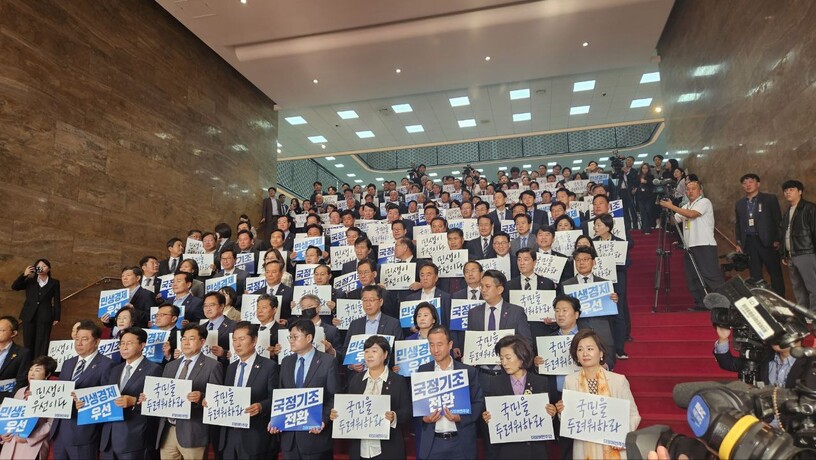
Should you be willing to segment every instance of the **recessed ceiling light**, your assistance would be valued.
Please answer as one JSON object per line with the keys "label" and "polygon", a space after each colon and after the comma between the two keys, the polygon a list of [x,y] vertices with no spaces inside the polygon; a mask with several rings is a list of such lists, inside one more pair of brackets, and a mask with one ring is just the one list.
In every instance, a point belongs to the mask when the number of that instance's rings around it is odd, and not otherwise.
{"label": "recessed ceiling light", "polygon": [[704,151],[710,150],[710,146],[705,146],[701,149]]}
{"label": "recessed ceiling light", "polygon": [[335,157],[333,156],[328,156],[324,158],[329,161],[334,161],[335,159]]}
{"label": "recessed ceiling light", "polygon": [[643,163],[642,159],[641,161],[638,161],[634,162],[634,165],[639,165],[643,164]]}
{"label": "recessed ceiling light", "polygon": [[460,128],[476,127],[476,123],[475,119],[467,119],[465,120],[458,120],[458,124]]}
{"label": "recessed ceiling light", "polygon": [[639,99],[633,99],[630,105],[630,108],[639,108],[646,107],[650,106],[652,102],[652,98],[643,98]]}
{"label": "recessed ceiling light", "polygon": [[689,150],[679,150],[674,153],[676,154],[688,154],[689,152]]}
{"label": "recessed ceiling light", "polygon": [[511,101],[512,100],[523,99],[531,97],[530,96],[530,89],[528,88],[524,88],[526,89],[522,89],[512,90],[509,92]]}
{"label": "recessed ceiling light", "polygon": [[529,121],[531,118],[531,113],[529,112],[525,112],[527,113],[523,113],[513,114],[513,121],[516,122],[525,121]]}
{"label": "recessed ceiling light", "polygon": [[343,168],[345,166],[341,163],[337,163],[336,165],[335,163],[335,167],[339,168]]}
{"label": "recessed ceiling light", "polygon": [[571,107],[570,110],[570,115],[575,115],[586,114],[590,111],[590,106],[586,105],[588,106],[581,106]]}
{"label": "recessed ceiling light", "polygon": [[648,156],[648,154],[646,153],[642,153],[637,155],[637,158],[644,158]]}
{"label": "recessed ceiling light", "polygon": [[703,93],[685,93],[681,95],[680,95],[677,100],[678,103],[682,103],[694,101],[699,100],[702,94]]}
{"label": "recessed ceiling light", "polygon": [[549,162],[548,161],[547,166],[553,166],[557,164],[557,162]]}
{"label": "recessed ceiling light", "polygon": [[523,167],[522,168],[526,169],[531,168],[532,165],[530,164],[525,164],[521,166]]}
{"label": "recessed ceiling light", "polygon": [[357,183],[363,183],[363,180],[359,179],[355,179],[354,182]]}
{"label": "recessed ceiling light", "polygon": [[356,174],[354,173],[348,173],[347,176],[350,177],[356,177]]}
{"label": "recessed ceiling light", "polygon": [[313,79],[313,83],[316,84],[320,83],[319,82],[318,79]]}
{"label": "recessed ceiling light", "polygon": [[449,98],[450,105],[453,107],[466,106],[470,104],[470,102],[468,96],[463,96],[459,97]]}
{"label": "recessed ceiling light", "polygon": [[583,42],[582,45],[584,47],[586,47],[590,44],[587,42]]}
{"label": "recessed ceiling light", "polygon": [[484,170],[483,168],[477,168],[477,171],[481,173],[485,171]]}
{"label": "recessed ceiling light", "polygon": [[321,144],[321,148],[323,149],[327,149],[326,148],[325,144]]}
{"label": "recessed ceiling light", "polygon": [[278,154],[282,153],[282,149],[278,148],[277,151],[277,153],[280,153]]}
{"label": "recessed ceiling light", "polygon": [[441,179],[433,179],[433,182],[441,182]]}
{"label": "recessed ceiling light", "polygon": [[410,133],[415,133],[424,132],[424,127],[421,125],[410,125],[405,127],[407,132]]}
{"label": "recessed ceiling light", "polygon": [[655,112],[660,113],[662,112],[662,107],[658,106],[654,108]]}
{"label": "recessed ceiling light", "polygon": [[695,69],[692,75],[694,77],[710,76],[715,74],[719,72],[722,68],[722,64],[716,64],[714,65],[710,65],[700,66]]}
{"label": "recessed ceiling light", "polygon": [[412,112],[413,110],[410,104],[406,103],[404,104],[400,104],[392,105],[392,110],[396,113],[405,113]]}
{"label": "recessed ceiling light", "polygon": [[504,171],[507,170],[507,166],[502,166],[498,167],[499,172],[500,171]]}
{"label": "recessed ceiling light", "polygon": [[437,177],[438,175],[438,173],[434,173],[436,172],[433,173],[429,173],[428,176],[431,177]]}
{"label": "recessed ceiling light", "polygon": [[384,181],[385,179],[381,177],[378,177],[374,179],[377,181]]}
{"label": "recessed ceiling light", "polygon": [[451,171],[451,174],[456,175],[460,174],[460,171],[456,170],[457,171]]}
{"label": "recessed ceiling light", "polygon": [[311,142],[316,144],[323,143],[327,142],[327,140],[324,136],[320,135],[316,136],[309,136],[308,138]]}
{"label": "recessed ceiling light", "polygon": [[369,130],[364,130],[366,131],[360,131],[356,132],[356,134],[359,138],[363,139],[367,138],[371,138],[375,137],[374,133],[373,132]]}
{"label": "recessed ceiling light", "polygon": [[341,118],[345,120],[348,119],[354,119],[359,118],[359,115],[353,110],[347,110],[343,111],[338,111],[337,113]]}
{"label": "recessed ceiling light", "polygon": [[485,61],[490,61],[491,59],[491,57],[489,56],[485,56]]}
{"label": "recessed ceiling light", "polygon": [[579,160],[575,160],[574,159],[573,164],[581,164],[582,162],[582,160],[578,159]]}
{"label": "recessed ceiling light", "polygon": [[282,144],[280,142],[276,141],[277,146],[278,148],[282,147]]}
{"label": "recessed ceiling light", "polygon": [[399,68],[398,68],[394,71],[398,74],[402,73],[401,72],[401,69]]}
{"label": "recessed ceiling light", "polygon": [[596,80],[587,80],[589,81],[574,82],[573,92],[579,92],[593,90],[595,86]]}
{"label": "recessed ceiling light", "polygon": [[247,0],[240,0],[242,4],[246,4],[247,2]]}
{"label": "recessed ceiling light", "polygon": [[651,73],[646,73],[642,74],[642,76],[640,80],[640,84],[656,82],[660,82],[660,73],[658,72],[649,72]]}
{"label": "recessed ceiling light", "polygon": [[300,125],[305,124],[308,122],[301,116],[295,116],[291,117],[286,117],[285,120],[291,125]]}
{"label": "recessed ceiling light", "polygon": [[604,168],[608,165],[604,163],[605,164],[600,164],[598,165],[600,168]]}

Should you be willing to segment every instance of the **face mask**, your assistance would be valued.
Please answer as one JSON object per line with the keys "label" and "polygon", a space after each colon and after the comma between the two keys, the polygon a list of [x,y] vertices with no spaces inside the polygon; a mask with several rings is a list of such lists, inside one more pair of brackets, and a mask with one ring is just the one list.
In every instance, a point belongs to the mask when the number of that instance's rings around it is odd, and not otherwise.
{"label": "face mask", "polygon": [[317,309],[315,308],[310,308],[308,309],[302,310],[302,314],[301,315],[303,318],[311,320],[312,319],[316,316],[317,316]]}

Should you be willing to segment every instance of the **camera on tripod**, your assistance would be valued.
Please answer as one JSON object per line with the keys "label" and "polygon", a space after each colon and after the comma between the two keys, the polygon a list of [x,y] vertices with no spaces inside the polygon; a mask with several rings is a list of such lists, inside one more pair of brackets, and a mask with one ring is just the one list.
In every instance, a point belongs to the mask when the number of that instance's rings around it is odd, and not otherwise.
{"label": "camera on tripod", "polygon": [[674,199],[677,183],[674,179],[668,178],[658,178],[653,180],[655,199],[656,199],[655,204],[659,204],[660,201],[665,199],[672,200]]}
{"label": "camera on tripod", "polygon": [[609,158],[610,165],[615,173],[621,172],[624,167],[624,162],[625,158],[619,154],[618,150],[612,150],[612,154]]}

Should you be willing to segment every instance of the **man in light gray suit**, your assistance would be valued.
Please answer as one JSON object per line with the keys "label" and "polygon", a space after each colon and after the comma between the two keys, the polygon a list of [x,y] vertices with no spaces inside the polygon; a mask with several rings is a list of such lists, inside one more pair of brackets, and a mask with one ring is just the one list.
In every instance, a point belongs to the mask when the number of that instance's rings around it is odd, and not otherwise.
{"label": "man in light gray suit", "polygon": [[[162,377],[181,380],[192,380],[192,390],[187,399],[192,403],[191,416],[188,420],[164,418],[160,419],[156,446],[160,451],[160,458],[185,459],[201,459],[205,457],[207,447],[210,441],[210,427],[203,424],[203,410],[201,403],[205,396],[207,383],[222,385],[223,381],[223,366],[215,360],[203,355],[201,351],[206,341],[207,331],[202,325],[190,324],[183,328],[180,347],[183,355],[165,365]],[[139,400],[144,401],[144,393]]]}

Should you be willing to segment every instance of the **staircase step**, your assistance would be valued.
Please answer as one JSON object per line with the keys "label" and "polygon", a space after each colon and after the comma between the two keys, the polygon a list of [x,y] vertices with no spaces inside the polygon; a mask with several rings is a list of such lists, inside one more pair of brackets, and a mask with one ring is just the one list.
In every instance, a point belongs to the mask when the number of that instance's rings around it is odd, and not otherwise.
{"label": "staircase step", "polygon": [[711,326],[705,327],[661,327],[639,326],[633,321],[631,331],[631,336],[636,340],[654,341],[657,340],[680,340],[684,339],[693,341],[710,340],[713,342],[716,338],[716,334]]}
{"label": "staircase step", "polygon": [[715,374],[705,373],[696,373],[688,372],[684,374],[673,374],[645,372],[633,370],[625,373],[636,400],[639,394],[646,392],[672,392],[675,385],[681,383],[701,381],[720,381],[727,382],[735,380],[736,375],[733,373],[727,373],[724,371]]}
{"label": "staircase step", "polygon": [[704,356],[712,352],[714,340],[696,340],[698,341],[686,340],[663,341],[657,340],[637,340],[626,343],[625,350],[630,357],[645,357],[673,355]]}
{"label": "staircase step", "polygon": [[654,356],[648,357],[633,355],[627,360],[620,360],[616,365],[622,373],[626,369],[647,369],[652,372],[686,373],[693,368],[696,372],[703,371],[718,371],[719,368],[713,355],[710,354],[701,356]]}
{"label": "staircase step", "polygon": [[633,324],[640,326],[702,326],[711,327],[710,313],[706,312],[677,312],[667,313],[635,312],[630,312],[630,316]]}

